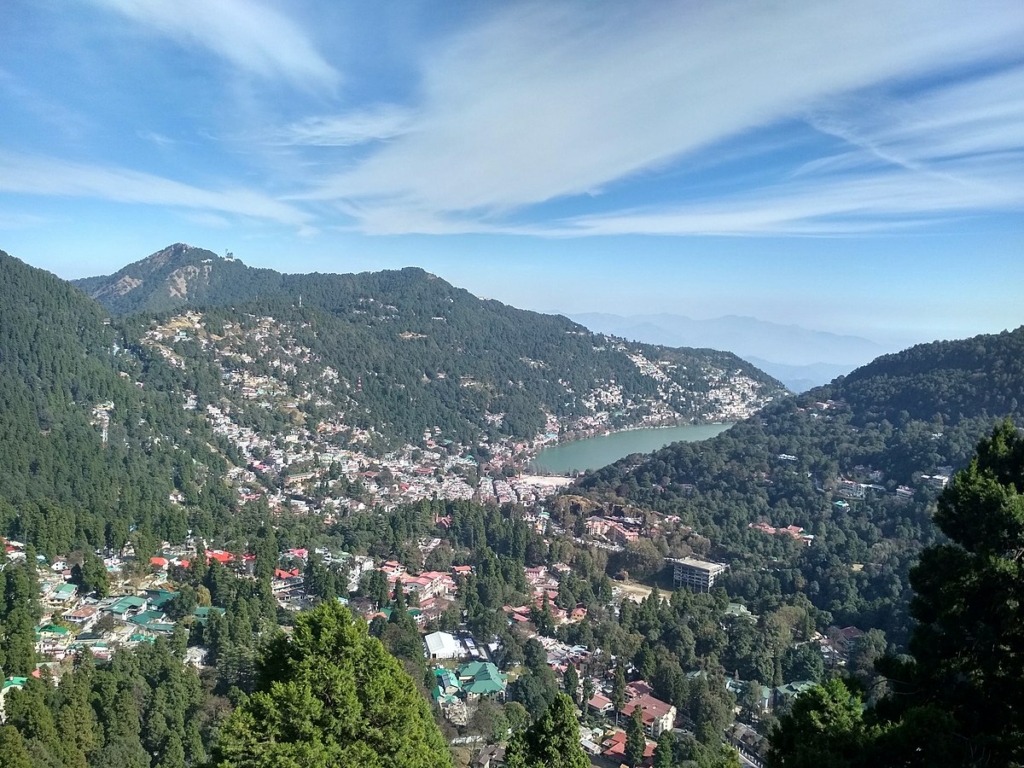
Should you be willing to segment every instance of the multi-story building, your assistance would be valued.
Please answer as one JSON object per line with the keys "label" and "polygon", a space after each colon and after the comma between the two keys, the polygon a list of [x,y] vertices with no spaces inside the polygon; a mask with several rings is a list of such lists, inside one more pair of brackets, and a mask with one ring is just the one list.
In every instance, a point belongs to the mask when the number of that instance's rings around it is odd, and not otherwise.
{"label": "multi-story building", "polygon": [[640,708],[644,731],[655,740],[664,732],[670,730],[674,727],[677,712],[676,707],[660,700],[648,694],[645,694],[626,703],[622,710],[622,715],[627,718],[631,716],[634,710]]}
{"label": "multi-story building", "polygon": [[690,558],[682,558],[680,559],[670,559],[674,564],[674,587],[679,588],[684,586],[696,592],[709,592],[718,577],[727,570],[728,566],[724,564]]}

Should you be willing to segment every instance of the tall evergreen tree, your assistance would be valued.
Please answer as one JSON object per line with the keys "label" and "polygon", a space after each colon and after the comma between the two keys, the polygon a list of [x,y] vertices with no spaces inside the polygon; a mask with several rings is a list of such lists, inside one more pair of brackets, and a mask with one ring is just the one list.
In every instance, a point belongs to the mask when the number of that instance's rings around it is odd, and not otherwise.
{"label": "tall evergreen tree", "polygon": [[675,762],[674,757],[675,740],[671,730],[666,730],[659,736],[654,754],[653,768],[673,768]]}
{"label": "tall evergreen tree", "polygon": [[624,669],[621,661],[615,666],[612,693],[612,701],[616,715],[616,724],[618,720],[619,713],[625,705],[625,691],[626,685]]}
{"label": "tall evergreen tree", "polygon": [[891,720],[901,716],[905,727],[926,720],[936,728],[932,744],[946,743],[951,735],[960,747],[942,758],[963,765],[1024,764],[1024,606],[1024,437],[1008,419],[979,444],[976,456],[940,496],[934,520],[951,541],[926,549],[910,575],[915,594],[910,610],[918,622],[909,645],[912,663],[881,662],[894,692],[879,707],[880,715]]}
{"label": "tall evergreen tree", "polygon": [[563,676],[563,686],[565,691],[570,697],[574,704],[578,703],[579,675],[574,664],[569,661]]}
{"label": "tall evergreen tree", "polygon": [[590,762],[581,746],[579,738],[579,727],[574,704],[566,694],[559,693],[541,716],[528,728],[515,734],[506,751],[505,768],[588,768]]}
{"label": "tall evergreen tree", "polygon": [[1,725],[0,730],[0,764],[6,768],[35,768],[29,752],[22,736],[18,729],[12,725]]}
{"label": "tall evergreen tree", "polygon": [[643,761],[646,748],[646,740],[642,720],[642,711],[640,707],[635,707],[627,723],[626,728],[625,761],[632,768],[637,768]]}
{"label": "tall evergreen tree", "polygon": [[277,766],[313,766],[358,765],[373,768],[400,765],[412,768],[442,768],[451,765],[448,750],[426,703],[410,678],[376,638],[368,636],[365,626],[335,601],[329,601],[298,617],[292,637],[281,636],[270,645],[261,661],[259,691],[240,704],[223,728],[214,752],[214,764],[219,768],[273,768]]}

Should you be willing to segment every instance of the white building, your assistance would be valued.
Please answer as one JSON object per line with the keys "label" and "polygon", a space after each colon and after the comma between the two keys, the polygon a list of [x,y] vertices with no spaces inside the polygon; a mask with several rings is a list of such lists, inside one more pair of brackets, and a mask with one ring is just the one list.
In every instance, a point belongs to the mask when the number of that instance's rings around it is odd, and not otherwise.
{"label": "white building", "polygon": [[425,652],[426,658],[435,660],[442,659],[454,659],[463,656],[463,650],[461,644],[454,636],[449,633],[439,631],[426,635],[424,638]]}
{"label": "white building", "polygon": [[692,558],[682,558],[669,560],[674,564],[674,587],[679,588],[685,586],[693,591],[706,593],[710,591],[718,577],[727,570],[728,565],[712,562],[699,560]]}

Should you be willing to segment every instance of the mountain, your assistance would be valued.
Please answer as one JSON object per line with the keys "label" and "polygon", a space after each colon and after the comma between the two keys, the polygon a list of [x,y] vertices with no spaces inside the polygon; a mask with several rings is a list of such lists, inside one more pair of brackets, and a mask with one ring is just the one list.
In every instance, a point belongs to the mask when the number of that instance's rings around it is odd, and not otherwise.
{"label": "mountain", "polygon": [[86,278],[73,281],[76,286],[104,305],[110,311],[118,314],[157,313],[196,303],[224,303],[241,302],[281,290],[286,281],[285,276],[270,270],[250,268],[234,257],[221,257],[211,251],[179,243],[160,250],[142,260],[129,265],[112,275]]}
{"label": "mountain", "polygon": [[743,358],[780,381],[792,392],[800,393],[821,385],[826,384],[838,377],[849,373],[853,366],[827,363],[818,363],[806,365],[789,365],[771,362],[748,354]]}
{"label": "mountain", "polygon": [[836,376],[847,372],[879,355],[893,350],[863,337],[836,334],[733,315],[707,320],[695,320],[681,315],[663,314],[623,316],[596,313],[572,314],[573,319],[596,331],[649,343],[671,346],[706,347],[729,350],[763,368],[795,391],[826,383]]}
{"label": "mountain", "polygon": [[[141,337],[156,312],[165,329],[175,322],[191,326],[185,337],[159,341],[161,353],[191,371],[196,364],[212,374],[207,403],[218,397],[215,385],[233,375],[268,376],[266,355],[272,351],[296,369],[289,378],[308,382],[330,377],[334,383],[298,408],[304,417],[322,419],[325,408],[350,426],[417,443],[426,435],[467,444],[481,434],[531,439],[541,432],[591,430],[637,425],[699,421],[729,421],[744,417],[783,392],[781,384],[733,354],[704,349],[670,349],[624,341],[593,333],[565,318],[523,311],[473,295],[419,269],[340,275],[289,275],[245,266],[238,261],[178,243],[110,275],[75,282],[113,312],[132,315]],[[264,318],[275,345],[257,355],[236,348],[229,363],[224,356],[227,346],[238,346],[237,329],[253,327],[252,317]],[[196,310],[204,316],[199,322],[184,318]],[[288,350],[306,350],[298,363]]]}
{"label": "mountain", "polygon": [[824,387],[770,404],[752,418],[701,444],[674,444],[646,457],[630,457],[581,479],[579,488],[597,499],[623,501],[675,515],[711,541],[712,556],[732,563],[725,585],[731,594],[762,603],[773,589],[781,594],[805,593],[819,609],[832,613],[838,623],[884,628],[896,642],[907,637],[908,570],[922,548],[941,537],[932,520],[935,498],[953,471],[967,464],[978,442],[1003,417],[1024,418],[1024,326],[1012,332],[916,346],[902,352],[883,356]]}

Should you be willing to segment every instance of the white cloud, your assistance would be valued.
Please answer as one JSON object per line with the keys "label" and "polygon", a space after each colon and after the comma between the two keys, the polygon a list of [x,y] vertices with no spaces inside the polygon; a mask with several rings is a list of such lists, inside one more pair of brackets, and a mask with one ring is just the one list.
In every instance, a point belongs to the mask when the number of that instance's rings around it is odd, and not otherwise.
{"label": "white cloud", "polygon": [[[851,99],[811,118],[811,123],[824,132],[838,136],[879,159],[913,169],[921,169],[948,159],[1024,150],[1024,66],[1018,66],[949,86],[934,88],[902,100]],[[820,171],[828,168],[828,163],[817,163],[810,168]],[[849,158],[843,157],[841,165],[850,166]]]}
{"label": "white cloud", "polygon": [[[1024,36],[1024,5],[985,0],[969,7],[951,0],[897,3],[879,0],[824,3],[795,1],[784,3],[659,3],[606,6],[553,4],[517,6],[447,41],[423,60],[421,97],[405,124],[367,156],[313,190],[307,197],[344,201],[369,231],[498,230],[497,217],[555,199],[600,194],[615,184],[659,171],[731,137],[828,108],[840,97],[956,70],[965,64],[1015,55]],[[795,227],[800,220],[968,209],[987,204],[1019,205],[1015,184],[1000,175],[997,165],[952,169],[968,176],[938,188],[886,174],[846,184],[823,177],[715,206],[680,207],[672,212],[615,214],[575,219],[570,226],[553,225],[560,233],[618,231],[755,231]],[[920,115],[962,108],[988,125],[987,136],[969,118],[941,128],[946,152],[981,152],[989,145],[1013,145],[1019,114],[985,117],[1014,84],[996,78],[957,88],[935,89],[933,104],[915,103],[902,114],[878,115],[878,125],[861,121],[850,130],[849,141],[861,129],[911,167],[939,154],[920,151],[921,143],[936,139],[940,130]],[[715,217],[702,228],[686,212]],[[997,175],[989,184],[975,173],[990,170]],[[764,199],[781,190],[783,205]],[[864,173],[865,161],[859,154],[854,166]],[[877,192],[887,204],[871,202]],[[926,192],[919,205],[912,196]]]}
{"label": "white cloud", "polygon": [[182,213],[182,218],[187,221],[200,226],[213,229],[226,229],[231,227],[231,221],[225,217],[217,214],[201,211],[197,212]]}
{"label": "white cloud", "polygon": [[321,55],[303,30],[289,18],[269,6],[250,0],[93,0],[179,42],[205,47],[244,70],[266,77],[280,77],[304,86],[333,87],[339,80],[339,74]]}
{"label": "white cloud", "polygon": [[580,217],[533,229],[533,233],[554,236],[648,234],[655,235],[802,235],[866,233],[926,224],[938,217],[975,214],[982,211],[1024,209],[1024,165],[1018,162],[1008,165],[996,158],[984,169],[977,163],[950,166],[948,177],[898,171],[823,180],[807,180],[771,186],[747,194],[709,204],[695,204]]}
{"label": "white cloud", "polygon": [[310,227],[310,215],[293,206],[245,188],[204,189],[157,176],[121,168],[72,163],[57,159],[0,152],[0,191],[26,194],[94,198],[118,202],[166,206],[241,215],[298,227],[303,231]]}
{"label": "white cloud", "polygon": [[331,146],[352,146],[378,140],[390,139],[408,132],[410,124],[409,110],[391,105],[330,116],[312,117],[289,125],[277,135],[271,138],[271,142],[288,145]]}

